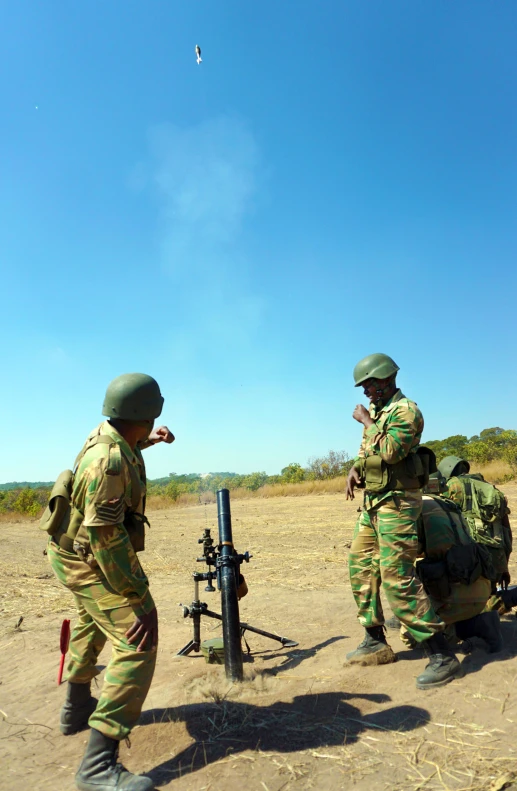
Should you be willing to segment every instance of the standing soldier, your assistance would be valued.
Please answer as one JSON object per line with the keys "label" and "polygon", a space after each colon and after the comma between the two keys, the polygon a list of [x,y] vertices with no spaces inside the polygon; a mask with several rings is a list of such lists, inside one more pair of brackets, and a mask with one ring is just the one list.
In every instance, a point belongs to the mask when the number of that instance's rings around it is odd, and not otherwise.
{"label": "standing soldier", "polygon": [[[57,578],[73,593],[79,618],[71,637],[66,701],[61,713],[60,730],[66,735],[90,726],[90,740],[75,779],[79,791],[149,791],[155,786],[149,778],[132,774],[117,763],[119,741],[127,737],[138,719],[153,677],[158,639],[157,610],[149,589],[149,583],[135,552],[144,549],[145,467],[140,450],[159,442],[173,443],[175,436],[164,426],[153,430],[154,420],[161,414],[163,401],[158,384],[152,377],[142,374],[124,374],[108,385],[102,413],[109,418],[90,434],[76,461],[71,490],[71,513],[49,540],[48,555]],[[98,703],[91,695],[90,682],[97,675],[96,660],[108,638],[112,644],[112,657],[106,669],[104,684]]]}
{"label": "standing soldier", "polygon": [[423,460],[417,451],[424,424],[422,414],[415,403],[404,396],[396,384],[397,364],[386,354],[372,354],[359,361],[354,369],[355,386],[362,386],[370,402],[369,412],[362,404],[356,406],[352,416],[364,426],[362,443],[347,480],[347,498],[354,499],[354,487],[364,486],[364,507],[357,522],[349,557],[351,586],[358,609],[358,620],[366,629],[364,641],[346,657],[351,664],[383,664],[395,661],[396,657],[386,641],[380,594],[381,584],[392,610],[418,643],[424,643],[430,660],[424,672],[416,680],[417,688],[426,689],[447,683],[456,677],[460,664],[443,636],[445,624],[435,613],[421,583],[414,575],[414,565],[418,552],[417,522],[422,510],[421,487],[425,481]]}

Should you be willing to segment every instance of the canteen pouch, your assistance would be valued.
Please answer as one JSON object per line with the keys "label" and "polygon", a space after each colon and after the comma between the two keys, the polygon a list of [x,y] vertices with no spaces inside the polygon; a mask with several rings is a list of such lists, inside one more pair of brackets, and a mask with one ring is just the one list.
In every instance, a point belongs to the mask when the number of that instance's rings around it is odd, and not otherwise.
{"label": "canteen pouch", "polygon": [[449,596],[451,592],[450,582],[447,573],[446,563],[442,561],[432,561],[424,558],[416,563],[415,570],[416,575],[422,583],[427,593],[432,597],[440,601],[445,601]]}
{"label": "canteen pouch", "polygon": [[73,478],[73,474],[72,470],[65,470],[58,477],[51,491],[47,506],[40,520],[39,526],[41,530],[46,531],[50,536],[54,536],[59,532],[66,533],[70,519],[71,508],[70,503]]}
{"label": "canteen pouch", "polygon": [[365,487],[366,491],[371,492],[381,492],[387,489],[389,481],[389,465],[378,455],[372,455],[366,457],[364,461]]}
{"label": "canteen pouch", "polygon": [[132,511],[126,513],[124,521],[124,526],[128,534],[130,541],[135,552],[140,552],[145,550],[145,528],[146,524],[149,525],[149,521],[145,515]]}

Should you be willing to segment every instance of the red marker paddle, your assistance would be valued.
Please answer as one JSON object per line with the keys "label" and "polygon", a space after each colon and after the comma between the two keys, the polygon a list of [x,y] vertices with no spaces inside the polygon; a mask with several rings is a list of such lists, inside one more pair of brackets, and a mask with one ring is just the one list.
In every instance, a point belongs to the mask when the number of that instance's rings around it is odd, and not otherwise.
{"label": "red marker paddle", "polygon": [[70,633],[70,620],[66,619],[62,623],[60,637],[60,647],[61,655],[57,682],[57,686],[61,685],[65,660],[69,645]]}

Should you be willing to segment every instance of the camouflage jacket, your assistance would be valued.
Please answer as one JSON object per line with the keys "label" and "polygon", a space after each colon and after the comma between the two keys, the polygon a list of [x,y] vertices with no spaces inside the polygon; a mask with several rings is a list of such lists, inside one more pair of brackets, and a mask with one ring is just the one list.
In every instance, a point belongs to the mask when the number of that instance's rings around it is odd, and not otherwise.
{"label": "camouflage jacket", "polygon": [[129,599],[137,616],[150,612],[155,605],[149,590],[148,580],[134,551],[123,523],[126,512],[132,507],[131,479],[126,459],[137,469],[141,483],[140,502],[135,510],[142,513],[145,494],[145,465],[139,449],[132,450],[125,440],[106,420],[93,431],[88,440],[96,434],[108,435],[113,438],[114,446],[99,443],[87,450],[80,460],[74,479],[72,498],[73,505],[84,514],[84,522],[79,532],[86,536],[98,568],[83,564],[84,584],[91,583],[93,578],[102,579],[117,593]]}
{"label": "camouflage jacket", "polygon": [[[378,455],[389,464],[395,464],[406,458],[411,450],[419,445],[424,426],[423,416],[416,403],[405,397],[399,388],[386,404],[380,407],[372,403],[369,408],[369,413],[374,422],[370,427],[364,428],[362,442],[357,456],[354,460],[354,466],[360,468],[360,460],[370,455]],[[379,493],[365,493],[365,508],[369,509],[373,508],[385,499],[393,496],[393,491]]]}
{"label": "camouflage jacket", "polygon": [[[449,510],[445,507],[447,500],[438,496],[424,495],[422,501],[422,513],[418,525],[418,535],[421,551],[428,560],[443,560],[451,547],[461,544],[466,545],[474,543],[469,534],[467,526],[460,512],[454,508],[454,503]],[[451,519],[456,529],[451,525]]]}

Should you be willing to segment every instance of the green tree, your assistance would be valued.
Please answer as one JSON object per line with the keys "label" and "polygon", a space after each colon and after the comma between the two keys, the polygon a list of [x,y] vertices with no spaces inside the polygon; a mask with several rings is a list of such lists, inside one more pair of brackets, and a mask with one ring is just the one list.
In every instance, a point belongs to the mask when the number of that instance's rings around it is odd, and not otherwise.
{"label": "green tree", "polygon": [[305,478],[305,471],[300,464],[296,463],[292,463],[285,467],[281,471],[281,478],[282,482],[289,483],[297,483],[303,481]]}
{"label": "green tree", "polygon": [[346,451],[331,451],[324,457],[314,457],[308,460],[308,465],[307,478],[313,480],[320,480],[332,478],[344,475],[347,475],[353,464],[353,460]]}
{"label": "green tree", "polygon": [[255,472],[243,477],[242,486],[247,489],[253,491],[257,490],[267,482],[268,478],[267,474],[264,472]]}
{"label": "green tree", "polygon": [[423,444],[433,450],[436,455],[437,461],[439,462],[447,456],[452,455],[460,457],[464,457],[466,452],[466,448],[468,440],[466,436],[462,435],[453,435],[442,440],[435,440],[427,441]]}
{"label": "green tree", "polygon": [[37,516],[42,507],[41,497],[38,497],[37,490],[28,488],[19,491],[18,495],[12,504],[12,509],[20,513],[23,513],[32,516]]}

